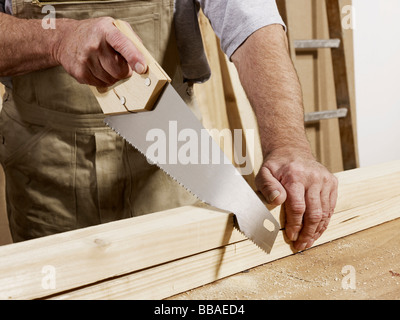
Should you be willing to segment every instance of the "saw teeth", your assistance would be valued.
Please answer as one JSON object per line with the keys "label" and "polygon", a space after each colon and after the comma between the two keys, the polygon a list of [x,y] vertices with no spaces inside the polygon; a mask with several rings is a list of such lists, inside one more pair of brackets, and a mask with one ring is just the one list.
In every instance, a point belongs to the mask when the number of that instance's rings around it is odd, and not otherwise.
{"label": "saw teeth", "polygon": [[259,246],[256,242],[249,238],[237,227],[236,223],[235,222],[234,227],[240,234],[241,234],[249,240],[257,247],[264,252],[268,254],[270,254],[270,250],[269,252],[261,247],[262,246]]}
{"label": "saw teeth", "polygon": [[[208,203],[205,201],[201,199],[189,188],[181,183],[165,169],[159,166],[148,158],[146,154],[123,137],[123,135],[119,132],[107,122],[105,122],[107,125],[121,137],[130,145],[141,153],[146,159],[149,163],[155,165],[161,170],[167,174],[171,179],[175,181],[183,188],[198,199],[199,200],[209,206],[214,207],[212,204]],[[271,250],[269,251],[268,251],[264,249],[256,243],[253,239],[249,238],[238,228],[236,220],[236,216],[234,214],[234,228],[239,231],[242,235],[248,239],[256,246],[261,250],[266,253],[269,254]]]}

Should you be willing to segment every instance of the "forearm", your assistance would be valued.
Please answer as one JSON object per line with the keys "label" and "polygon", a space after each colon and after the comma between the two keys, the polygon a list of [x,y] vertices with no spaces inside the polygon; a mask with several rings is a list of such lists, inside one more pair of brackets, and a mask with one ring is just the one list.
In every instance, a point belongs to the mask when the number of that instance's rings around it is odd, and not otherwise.
{"label": "forearm", "polygon": [[42,20],[31,20],[19,19],[6,14],[0,13],[0,48],[1,55],[0,64],[0,76],[10,76],[22,74],[41,69],[52,67],[58,65],[54,57],[53,52],[54,44],[58,42],[62,36],[62,32],[64,25],[64,21],[57,21],[57,29],[42,29]]}
{"label": "forearm", "polygon": [[293,147],[307,154],[311,155],[310,147],[305,135],[304,122],[304,116],[301,87],[295,70],[288,53],[287,38],[281,25],[270,25],[255,32],[246,41],[233,55],[232,59],[238,70],[241,82],[254,109],[258,121],[264,158],[272,151],[284,148]]}
{"label": "forearm", "polygon": [[337,180],[328,170],[315,160],[305,134],[301,87],[288,53],[287,38],[281,26],[273,25],[258,30],[237,50],[232,58],[238,68],[241,81],[254,109],[259,123],[261,140],[264,156],[264,162],[256,178],[256,184],[258,188],[270,204],[278,205],[285,204],[285,232],[289,240],[293,241],[295,250],[301,251],[312,246],[328,226],[336,204],[337,194]]}
{"label": "forearm", "polygon": [[22,74],[59,65],[63,66],[65,70],[79,82],[99,87],[108,87],[123,79],[130,77],[134,69],[139,74],[145,72],[147,68],[145,58],[128,37],[119,31],[114,24],[114,19],[110,17],[96,18],[84,20],[57,19],[56,29],[42,29],[41,20],[27,20],[19,19],[0,13],[0,30],[8,31],[0,33],[0,51],[1,55],[0,66],[0,76],[10,76]]}

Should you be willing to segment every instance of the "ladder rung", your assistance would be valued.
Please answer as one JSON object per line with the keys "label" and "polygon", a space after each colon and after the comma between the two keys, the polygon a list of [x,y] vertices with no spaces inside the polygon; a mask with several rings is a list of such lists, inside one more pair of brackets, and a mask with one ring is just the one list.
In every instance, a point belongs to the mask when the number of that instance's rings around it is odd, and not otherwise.
{"label": "ladder rung", "polygon": [[328,48],[339,48],[341,43],[340,39],[315,39],[313,40],[294,40],[294,47],[297,49],[309,49]]}
{"label": "ladder rung", "polygon": [[308,113],[305,114],[304,120],[306,123],[315,122],[322,120],[338,118],[343,118],[347,116],[348,110],[345,108],[340,108],[336,110],[323,111]]}

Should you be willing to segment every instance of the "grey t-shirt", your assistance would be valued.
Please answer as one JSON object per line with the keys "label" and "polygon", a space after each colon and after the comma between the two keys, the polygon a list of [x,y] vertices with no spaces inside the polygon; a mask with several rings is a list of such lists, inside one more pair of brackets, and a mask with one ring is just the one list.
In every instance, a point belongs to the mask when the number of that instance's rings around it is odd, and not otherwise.
{"label": "grey t-shirt", "polygon": [[0,12],[4,12],[9,14],[13,13],[12,12],[11,0],[0,0]]}
{"label": "grey t-shirt", "polygon": [[[236,50],[252,33],[265,26],[273,24],[284,24],[278,11],[275,0],[254,0],[250,1],[236,0],[175,0],[175,20],[177,36],[177,41],[180,53],[184,76],[187,80],[197,82],[203,82],[209,78],[210,72],[204,52],[199,27],[197,21],[197,15],[200,7],[208,18],[216,34],[220,40],[222,50],[226,53],[229,59]],[[0,0],[0,12],[12,14],[11,0]]]}

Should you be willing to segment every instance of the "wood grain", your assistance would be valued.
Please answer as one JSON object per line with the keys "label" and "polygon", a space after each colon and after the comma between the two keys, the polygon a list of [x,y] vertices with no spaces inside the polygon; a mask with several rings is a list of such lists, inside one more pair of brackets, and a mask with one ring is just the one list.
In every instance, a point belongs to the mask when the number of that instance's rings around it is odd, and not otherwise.
{"label": "wood grain", "polygon": [[[229,245],[148,269],[112,280],[53,297],[53,299],[164,299],[178,293],[183,292],[237,273],[294,254],[285,240],[282,230],[270,255],[267,255],[250,241],[246,240]],[[342,212],[335,215],[328,230],[316,243],[314,247],[372,227],[377,225],[400,217],[400,195],[387,201],[383,201]]]}
{"label": "wood grain", "polygon": [[[211,78],[206,82],[202,84],[194,84],[194,91],[202,117],[202,124],[209,132],[231,162],[234,162],[233,153],[233,145],[231,137],[231,130],[228,117],[224,92],[224,87],[219,56],[220,47],[219,40],[215,34],[207,18],[200,12],[199,19],[200,27],[207,57],[212,71]],[[229,133],[224,135],[225,132]]]}
{"label": "wood grain", "polygon": [[[39,298],[69,291],[65,297],[71,298],[89,292],[107,298],[122,297],[133,298],[148,297],[153,292],[153,298],[164,298],[176,293],[279,258],[293,253],[289,244],[285,242],[284,233],[280,232],[271,254],[267,255],[234,228],[232,215],[209,208],[193,207],[183,207],[164,212],[115,222],[24,242],[0,247],[0,299],[26,299]],[[400,160],[388,164],[343,172],[338,177],[341,187],[339,197],[339,203],[329,228],[315,245],[319,245],[361,230],[398,218],[400,214],[400,196],[398,187],[391,188],[387,186],[397,186],[400,169]],[[56,270],[56,288],[47,289],[42,288],[43,267],[50,265]],[[273,214],[280,214],[282,210],[278,207],[273,210]],[[200,275],[198,270],[204,270],[205,276]],[[141,289],[137,292],[137,278]],[[114,287],[114,283],[118,284],[119,289]],[[167,289],[161,290],[162,285]]]}
{"label": "wood grain", "polygon": [[[296,0],[298,1],[277,0],[280,12],[287,24],[289,41],[291,45],[290,53],[299,77],[303,93],[304,108],[306,113],[337,109],[335,83],[331,49],[323,49],[294,51],[293,46],[293,40],[318,39],[330,39],[328,24],[328,18],[325,1]],[[312,148],[313,155],[332,172],[339,172],[344,171],[341,141],[339,119],[330,119],[311,124],[307,124],[306,129],[307,136]],[[353,131],[354,144],[357,145],[356,114],[354,78],[353,35],[352,29],[345,30],[341,29],[343,51],[346,57],[345,64],[349,97],[349,107],[351,111],[351,121],[346,124],[352,126]],[[356,164],[358,163],[357,149],[349,145],[349,149],[355,154]],[[340,6],[351,5],[351,0],[340,0]],[[343,140],[345,148],[347,141]],[[345,169],[355,168],[350,166]]]}
{"label": "wood grain", "polygon": [[[375,300],[379,299],[400,300],[400,248],[398,244],[400,240],[400,219],[395,220],[313,248],[304,252],[277,260],[200,287],[168,298],[172,300],[313,300]],[[353,276],[353,287],[349,288],[349,268],[352,268]]]}
{"label": "wood grain", "polygon": [[[194,254],[240,240],[244,238],[238,231],[233,228],[233,216],[223,212],[196,207],[183,207],[168,211],[110,223],[10,245],[0,247],[0,299],[33,299],[82,286],[98,281],[146,268]],[[42,288],[42,282],[44,275],[42,271],[44,266],[52,266],[57,273],[57,286],[52,289]]]}
{"label": "wood grain", "polygon": [[234,149],[235,159],[240,159],[236,165],[241,171],[244,178],[254,190],[257,190],[255,183],[255,178],[262,164],[263,160],[259,131],[257,120],[252,107],[241,84],[237,70],[233,63],[229,61],[225,54],[220,49],[219,55],[224,92],[229,125],[232,130],[241,130],[242,144],[234,143]]}
{"label": "wood grain", "polygon": [[[2,168],[0,164],[0,246],[3,245],[12,243],[12,241],[9,229],[6,208],[5,185],[5,177],[3,168]],[[0,83],[0,112],[2,108],[2,98],[5,92],[5,90],[4,86]]]}
{"label": "wood grain", "polygon": [[342,21],[339,0],[326,0],[327,13],[330,39],[340,39],[341,43],[340,47],[336,49],[332,49],[332,57],[336,96],[337,104],[337,108],[346,108],[348,111],[347,116],[339,119],[340,133],[342,152],[344,170],[352,169],[357,167],[356,150],[356,146],[353,125],[353,115],[350,103],[350,95],[345,52],[342,27]]}

